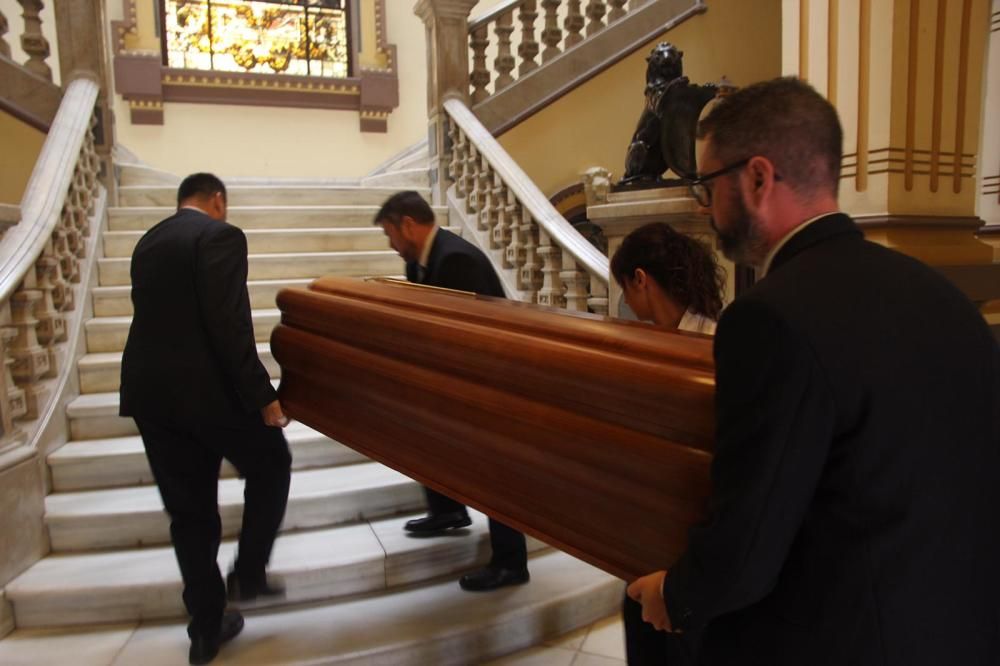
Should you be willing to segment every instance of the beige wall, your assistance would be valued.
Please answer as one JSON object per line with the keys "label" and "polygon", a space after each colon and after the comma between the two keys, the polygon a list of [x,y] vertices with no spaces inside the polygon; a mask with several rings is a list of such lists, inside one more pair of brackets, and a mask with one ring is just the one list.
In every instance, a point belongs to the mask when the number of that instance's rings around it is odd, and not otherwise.
{"label": "beige wall", "polygon": [[659,41],[670,41],[684,51],[685,74],[695,83],[716,82],[724,75],[735,84],[742,85],[777,76],[781,73],[781,0],[707,0],[708,12],[691,19],[649,44],[499,137],[499,141],[548,197],[580,180],[580,173],[594,165],[610,169],[616,182],[622,176],[626,151],[642,108],[646,64],[645,57]]}
{"label": "beige wall", "polygon": [[0,144],[3,148],[0,154],[0,203],[19,204],[35,163],[46,137],[44,133],[39,131],[4,112],[0,112]]}
{"label": "beige wall", "polygon": [[[164,103],[164,126],[131,125],[127,104],[118,96],[115,102],[118,141],[150,165],[180,175],[197,170],[209,170],[228,177],[313,178],[359,177],[407,147],[425,138],[427,120],[424,27],[411,9],[416,0],[386,0],[388,42],[397,45],[400,104],[389,116],[387,134],[361,133],[359,113],[355,111]],[[374,39],[374,25],[364,14],[361,18],[364,48],[367,52]],[[121,19],[122,5],[121,0],[109,0],[108,10],[112,20]]]}

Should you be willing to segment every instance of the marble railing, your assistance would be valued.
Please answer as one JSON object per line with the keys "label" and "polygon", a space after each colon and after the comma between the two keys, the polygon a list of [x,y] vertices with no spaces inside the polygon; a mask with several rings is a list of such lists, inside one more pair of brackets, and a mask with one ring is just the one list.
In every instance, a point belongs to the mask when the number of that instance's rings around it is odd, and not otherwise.
{"label": "marble railing", "polygon": [[83,264],[96,233],[92,226],[97,207],[103,205],[104,189],[100,182],[100,163],[94,143],[95,106],[100,86],[90,79],[78,78],[68,85],[20,204],[20,219],[0,240],[0,428],[0,455],[32,440],[72,366],[65,349],[72,336],[68,321],[80,312],[83,295]]}
{"label": "marble railing", "polygon": [[[44,6],[43,0],[17,0],[22,9],[22,15],[24,22],[24,29],[20,36],[20,45],[28,59],[22,64],[26,69],[50,82],[53,80],[52,71],[46,61],[51,51],[50,46],[42,31],[42,13]],[[12,56],[11,49],[4,36],[10,30],[10,25],[6,16],[0,10],[0,54],[8,58]]]}
{"label": "marble railing", "polygon": [[[485,15],[470,21],[468,28],[469,46],[472,56],[470,76],[471,96],[474,105],[509,86],[517,79],[540,67],[535,57],[541,56],[542,65],[599,32],[637,8],[646,4],[651,0],[506,0]],[[488,63],[488,51],[496,54],[492,63]]]}
{"label": "marble railing", "polygon": [[471,236],[498,266],[509,296],[528,302],[571,310],[607,314],[609,260],[572,227],[459,98],[450,98],[444,102],[449,140],[446,144],[449,185],[448,196],[450,207],[462,217]]}

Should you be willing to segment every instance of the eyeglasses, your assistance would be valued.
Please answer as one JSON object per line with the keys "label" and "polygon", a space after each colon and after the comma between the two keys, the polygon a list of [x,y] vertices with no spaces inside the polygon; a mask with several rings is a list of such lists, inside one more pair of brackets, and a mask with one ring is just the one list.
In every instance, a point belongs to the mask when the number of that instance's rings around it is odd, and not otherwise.
{"label": "eyeglasses", "polygon": [[[703,207],[707,208],[711,207],[712,201],[712,190],[707,183],[712,180],[721,176],[739,169],[747,165],[753,157],[748,157],[706,175],[687,180],[689,191],[693,198]],[[774,181],[782,181],[781,176],[775,172],[774,177]]]}

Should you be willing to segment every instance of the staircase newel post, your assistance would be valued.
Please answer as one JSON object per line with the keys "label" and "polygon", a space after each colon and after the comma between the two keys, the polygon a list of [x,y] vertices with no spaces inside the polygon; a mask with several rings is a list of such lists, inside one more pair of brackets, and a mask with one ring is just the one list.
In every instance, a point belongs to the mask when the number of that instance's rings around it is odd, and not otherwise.
{"label": "staircase newel post", "polygon": [[446,145],[448,139],[443,102],[450,97],[458,97],[469,105],[470,78],[468,17],[477,0],[421,0],[414,6],[414,13],[424,21],[427,42],[428,84],[428,148],[430,160],[430,175],[433,204],[443,204],[446,200],[448,163]]}
{"label": "staircase newel post", "polygon": [[95,122],[92,128],[94,149],[99,167],[96,174],[108,192],[108,201],[117,204],[117,189],[110,155],[116,138],[108,64],[111,60],[111,54],[107,44],[106,29],[108,22],[105,10],[106,0],[76,0],[72,2],[54,2],[53,7],[56,21],[61,83],[64,89],[76,78],[85,78],[95,81],[100,87],[95,108]]}

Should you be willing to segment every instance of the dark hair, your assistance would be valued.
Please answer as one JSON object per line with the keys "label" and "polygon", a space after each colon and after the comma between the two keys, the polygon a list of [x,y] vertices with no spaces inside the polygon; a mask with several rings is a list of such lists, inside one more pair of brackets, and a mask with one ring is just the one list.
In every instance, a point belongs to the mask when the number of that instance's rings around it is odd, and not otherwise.
{"label": "dark hair", "polygon": [[182,181],[178,189],[177,196],[178,206],[188,199],[197,196],[209,197],[221,192],[224,200],[226,200],[226,188],[222,181],[214,175],[209,173],[196,173],[188,176]]}
{"label": "dark hair", "polygon": [[384,202],[373,220],[373,224],[390,223],[396,226],[400,224],[403,216],[410,217],[419,224],[429,225],[434,223],[435,217],[432,207],[421,195],[414,191],[401,191],[391,196]]}
{"label": "dark hair", "polygon": [[673,300],[701,315],[717,320],[722,308],[721,295],[725,285],[725,272],[718,264],[714,254],[703,242],[677,232],[666,223],[650,223],[635,230],[626,236],[612,258],[610,264],[611,272],[617,282],[622,286],[634,276],[636,269],[642,268]]}
{"label": "dark hair", "polygon": [[834,106],[808,84],[794,77],[784,77],[751,85],[721,98],[699,125],[699,139],[711,135],[714,153],[725,165],[756,155],[767,157],[787,184],[800,195],[808,196],[817,190],[828,189],[835,195],[838,189],[842,155],[843,132]]}

